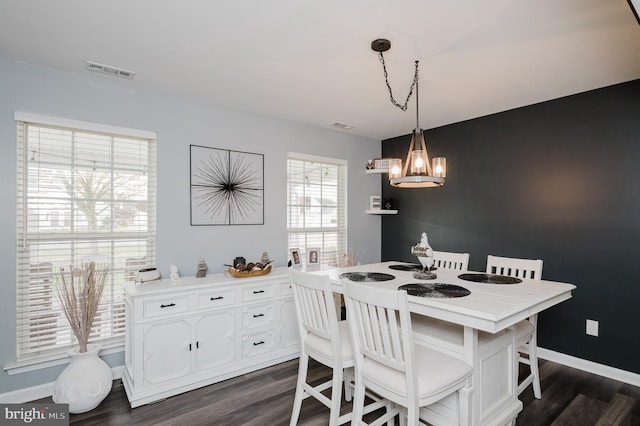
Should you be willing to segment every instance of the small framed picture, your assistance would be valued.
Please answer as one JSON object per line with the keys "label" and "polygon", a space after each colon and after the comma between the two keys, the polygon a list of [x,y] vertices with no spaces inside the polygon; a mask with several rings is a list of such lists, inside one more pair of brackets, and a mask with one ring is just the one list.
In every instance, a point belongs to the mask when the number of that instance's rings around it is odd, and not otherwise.
{"label": "small framed picture", "polygon": [[320,264],[320,255],[321,251],[320,248],[308,248],[307,251],[307,261],[308,265],[313,265]]}
{"label": "small framed picture", "polygon": [[301,267],[302,265],[302,260],[300,254],[300,250],[297,248],[291,248],[290,251],[290,256],[291,262],[293,267]]}

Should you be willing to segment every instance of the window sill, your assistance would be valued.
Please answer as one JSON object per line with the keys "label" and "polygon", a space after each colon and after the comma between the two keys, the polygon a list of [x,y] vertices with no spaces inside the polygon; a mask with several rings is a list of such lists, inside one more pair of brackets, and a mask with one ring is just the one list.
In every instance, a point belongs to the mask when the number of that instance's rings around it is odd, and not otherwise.
{"label": "window sill", "polygon": [[[4,369],[8,375],[14,375],[34,371],[59,365],[67,364],[69,361],[69,356],[65,353],[40,358],[17,362],[13,362],[5,364]],[[107,355],[122,352],[124,351],[124,343],[111,343],[113,344],[103,346],[99,353],[99,356]]]}

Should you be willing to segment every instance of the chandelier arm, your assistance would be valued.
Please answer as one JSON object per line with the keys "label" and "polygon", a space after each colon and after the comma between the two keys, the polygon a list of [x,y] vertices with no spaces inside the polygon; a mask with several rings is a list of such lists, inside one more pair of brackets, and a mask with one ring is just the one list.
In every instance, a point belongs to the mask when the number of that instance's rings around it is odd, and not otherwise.
{"label": "chandelier arm", "polygon": [[407,176],[408,167],[411,162],[411,154],[414,148],[415,136],[415,130],[412,135],[410,144],[406,160],[403,167],[402,177]]}
{"label": "chandelier arm", "polygon": [[432,170],[431,161],[429,157],[424,138],[424,134],[422,130],[420,128],[420,139],[421,149],[424,151],[425,155],[425,159],[427,171],[427,175],[429,176],[433,176]]}

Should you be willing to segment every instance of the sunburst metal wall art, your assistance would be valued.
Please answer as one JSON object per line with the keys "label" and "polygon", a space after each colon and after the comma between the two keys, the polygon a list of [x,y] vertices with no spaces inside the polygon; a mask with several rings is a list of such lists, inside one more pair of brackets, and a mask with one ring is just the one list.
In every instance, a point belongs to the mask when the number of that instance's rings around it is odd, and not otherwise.
{"label": "sunburst metal wall art", "polygon": [[247,225],[264,224],[264,155],[199,146],[190,145],[190,158],[191,174],[190,178],[191,198],[191,225]]}

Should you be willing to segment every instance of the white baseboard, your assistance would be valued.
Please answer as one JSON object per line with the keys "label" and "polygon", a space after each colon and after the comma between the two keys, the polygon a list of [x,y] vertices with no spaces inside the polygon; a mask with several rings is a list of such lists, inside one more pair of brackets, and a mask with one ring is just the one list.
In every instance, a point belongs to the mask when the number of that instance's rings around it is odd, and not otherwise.
{"label": "white baseboard", "polygon": [[640,374],[635,373],[600,364],[547,349],[538,347],[538,357],[547,360],[601,376],[605,377],[635,386],[640,387]]}
{"label": "white baseboard", "polygon": [[[53,394],[55,382],[52,382],[43,384],[1,394],[0,395],[0,403],[7,404],[20,404],[49,397]],[[112,367],[111,369],[114,380],[122,377],[124,366],[120,366]]]}

